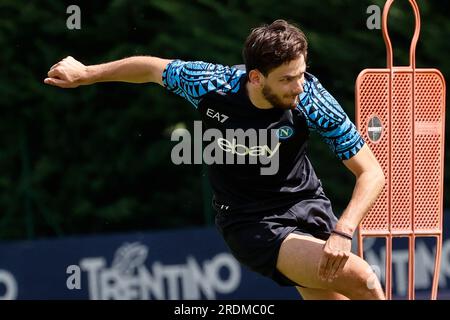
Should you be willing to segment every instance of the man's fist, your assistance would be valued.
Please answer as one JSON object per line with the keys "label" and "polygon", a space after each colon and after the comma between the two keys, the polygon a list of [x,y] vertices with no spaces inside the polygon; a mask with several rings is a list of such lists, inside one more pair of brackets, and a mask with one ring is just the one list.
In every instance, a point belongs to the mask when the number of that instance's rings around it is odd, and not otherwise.
{"label": "man's fist", "polygon": [[51,67],[48,73],[48,78],[44,78],[44,83],[51,85],[56,86],[63,88],[75,88],[79,86],[87,83],[87,67],[72,57],[68,56],[62,60]]}

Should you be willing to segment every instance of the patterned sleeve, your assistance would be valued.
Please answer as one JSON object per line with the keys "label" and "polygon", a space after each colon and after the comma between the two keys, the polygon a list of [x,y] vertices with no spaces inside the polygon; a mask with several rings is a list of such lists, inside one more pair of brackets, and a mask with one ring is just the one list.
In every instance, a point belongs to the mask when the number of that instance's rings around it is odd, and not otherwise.
{"label": "patterned sleeve", "polygon": [[245,71],[240,70],[226,66],[198,61],[189,61],[175,60],[167,65],[162,75],[163,85],[170,91],[186,99],[190,102],[197,108],[199,103],[204,95],[212,91],[219,91],[226,92],[230,91],[235,92],[239,90],[239,81],[240,77]]}
{"label": "patterned sleeve", "polygon": [[300,101],[298,107],[305,115],[307,120],[308,126],[311,130],[317,132],[324,140],[339,159],[343,160],[347,160],[356,155],[365,143],[363,139],[352,122],[339,104],[334,98],[320,83],[317,78],[306,72],[306,80],[304,86],[304,91],[300,96]]}

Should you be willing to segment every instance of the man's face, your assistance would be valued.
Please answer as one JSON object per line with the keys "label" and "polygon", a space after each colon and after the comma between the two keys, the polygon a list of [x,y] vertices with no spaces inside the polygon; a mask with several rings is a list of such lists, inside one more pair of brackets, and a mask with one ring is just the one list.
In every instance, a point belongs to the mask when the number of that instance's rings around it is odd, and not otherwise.
{"label": "man's face", "polygon": [[265,77],[263,76],[264,81],[263,82],[262,93],[265,99],[271,103],[273,107],[283,109],[294,109],[297,105],[299,101],[298,95],[303,92],[304,75],[306,70],[306,63],[303,55],[301,55],[299,59],[293,60],[274,69]]}

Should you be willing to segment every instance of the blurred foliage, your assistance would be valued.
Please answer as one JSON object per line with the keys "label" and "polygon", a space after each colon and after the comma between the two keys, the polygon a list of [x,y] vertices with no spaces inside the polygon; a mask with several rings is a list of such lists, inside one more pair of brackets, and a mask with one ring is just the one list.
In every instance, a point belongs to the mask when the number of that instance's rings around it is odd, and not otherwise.
{"label": "blurred foliage", "polygon": [[[211,219],[211,211],[206,209],[209,195],[202,176],[204,171],[201,165],[174,166],[170,159],[171,147],[170,128],[180,123],[189,128],[198,116],[188,102],[169,93],[157,85],[147,84],[104,83],[71,90],[64,90],[46,86],[42,82],[49,68],[63,57],[70,55],[87,64],[95,64],[135,55],[152,55],[167,58],[195,59],[230,65],[241,63],[241,47],[251,28],[281,18],[297,23],[306,32],[310,43],[308,68],[338,100],[350,116],[354,120],[354,83],[359,72],[364,68],[385,66],[385,49],[380,30],[370,30],[366,28],[367,7],[372,4],[383,5],[384,1],[316,0],[260,0],[196,1],[170,0],[52,1],[0,0],[0,202],[0,239],[7,239],[179,227],[204,224]],[[417,67],[438,67],[448,80],[450,69],[450,44],[447,40],[450,34],[450,2],[421,0],[422,30],[417,52]],[[317,137],[313,137],[310,144],[311,158],[338,215],[342,212],[351,196],[354,178]],[[395,2],[389,21],[396,54],[396,64],[408,64],[408,50],[413,28],[411,11],[405,0]],[[66,25],[66,7],[75,3],[81,7],[81,30],[67,30]],[[450,173],[446,170],[445,185],[449,187]],[[450,199],[446,194],[445,206],[450,207]],[[446,153],[447,168],[450,152],[448,147]]]}

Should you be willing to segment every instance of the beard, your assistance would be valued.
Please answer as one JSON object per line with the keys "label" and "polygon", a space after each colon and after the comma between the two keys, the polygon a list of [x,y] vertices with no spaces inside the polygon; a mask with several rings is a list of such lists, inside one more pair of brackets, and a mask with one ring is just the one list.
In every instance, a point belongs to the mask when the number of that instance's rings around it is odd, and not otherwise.
{"label": "beard", "polygon": [[276,108],[285,110],[290,109],[295,109],[299,101],[298,95],[288,95],[280,96],[274,93],[272,89],[268,86],[267,85],[262,89],[262,93],[264,97],[272,106]]}

